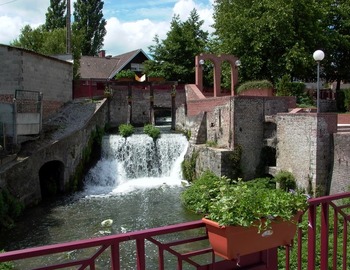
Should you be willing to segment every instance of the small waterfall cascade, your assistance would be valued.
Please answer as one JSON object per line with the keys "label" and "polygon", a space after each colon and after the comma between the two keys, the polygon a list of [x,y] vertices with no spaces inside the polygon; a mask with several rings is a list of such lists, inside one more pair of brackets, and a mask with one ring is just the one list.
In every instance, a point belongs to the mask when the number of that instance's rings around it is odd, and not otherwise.
{"label": "small waterfall cascade", "polygon": [[85,178],[85,189],[94,194],[111,194],[152,187],[163,185],[180,185],[182,180],[181,169],[181,163],[187,150],[188,144],[186,137],[180,134],[163,134],[157,140],[153,140],[150,136],[143,134],[135,134],[127,138],[124,138],[118,135],[113,135],[105,136],[102,141],[102,158],[90,171]]}

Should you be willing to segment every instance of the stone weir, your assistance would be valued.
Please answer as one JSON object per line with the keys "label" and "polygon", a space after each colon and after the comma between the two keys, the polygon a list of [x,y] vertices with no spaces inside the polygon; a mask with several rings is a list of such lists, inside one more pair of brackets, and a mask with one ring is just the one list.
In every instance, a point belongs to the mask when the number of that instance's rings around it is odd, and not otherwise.
{"label": "stone weir", "polygon": [[77,175],[82,169],[84,160],[91,149],[91,139],[93,135],[104,128],[108,120],[108,110],[107,99],[99,101],[75,100],[65,105],[59,112],[49,119],[44,121],[42,131],[39,137],[32,141],[28,141],[22,144],[20,150],[15,157],[5,163],[0,164],[0,187],[9,190],[11,194],[23,202],[26,206],[34,204],[40,201],[45,197],[54,194],[63,193],[76,188],[78,176]]}

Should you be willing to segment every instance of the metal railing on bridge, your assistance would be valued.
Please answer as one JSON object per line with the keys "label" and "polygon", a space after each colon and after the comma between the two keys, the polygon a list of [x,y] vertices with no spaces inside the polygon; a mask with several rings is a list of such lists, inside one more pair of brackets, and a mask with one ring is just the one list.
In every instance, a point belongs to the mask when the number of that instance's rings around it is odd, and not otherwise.
{"label": "metal railing on bridge", "polygon": [[[212,269],[270,270],[285,269],[329,270],[350,269],[350,251],[348,239],[348,227],[350,220],[350,192],[335,195],[309,199],[309,210],[300,218],[300,226],[293,246],[282,247],[265,251],[240,258],[240,261],[226,261],[215,256],[208,242],[205,227],[201,220],[157,228],[66,243],[51,245],[8,252],[0,254],[0,263],[14,261],[26,267],[16,266],[16,269],[109,269],[117,270],[134,269],[142,270],[147,269],[195,269],[199,270]],[[131,257],[124,249],[126,243],[132,243]],[[166,241],[161,237],[166,235],[172,235]],[[126,266],[126,257],[131,258]]]}

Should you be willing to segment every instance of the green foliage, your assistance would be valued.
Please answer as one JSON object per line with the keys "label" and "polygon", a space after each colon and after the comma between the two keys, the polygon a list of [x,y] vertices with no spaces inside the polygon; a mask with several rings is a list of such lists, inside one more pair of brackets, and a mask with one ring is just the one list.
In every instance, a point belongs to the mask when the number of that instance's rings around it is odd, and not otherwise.
{"label": "green foliage", "polygon": [[119,135],[120,135],[125,138],[131,136],[134,132],[134,127],[130,124],[122,124],[118,127]]}
{"label": "green foliage", "polygon": [[[3,262],[1,263],[0,264],[0,270],[10,270],[15,269],[14,264],[11,262]],[[0,250],[0,253],[6,252],[4,250]]]}
{"label": "green foliage", "polygon": [[66,9],[66,1],[64,0],[50,0],[50,5],[47,11],[46,16],[46,21],[44,26],[47,31],[50,31],[61,28],[62,29],[66,27],[66,17],[65,13]]}
{"label": "green foliage", "polygon": [[242,63],[239,74],[242,81],[268,79],[274,82],[284,74],[289,74],[293,77],[301,79],[308,78],[314,78],[315,73],[312,54],[319,44],[328,45],[332,39],[328,40],[323,34],[331,28],[321,24],[324,20],[323,16],[327,14],[326,4],[324,4],[325,9],[320,8],[320,4],[313,1],[303,0],[292,1],[274,0],[249,1],[243,0],[231,1],[227,0],[214,2],[214,19],[215,39],[214,52],[219,53],[225,53],[239,56]]}
{"label": "green foliage", "polygon": [[210,147],[214,147],[214,148],[218,146],[218,143],[215,141],[206,141],[206,146]]}
{"label": "green foliage", "polygon": [[160,129],[156,127],[151,124],[148,124],[144,126],[144,133],[148,135],[154,139],[155,140],[159,138],[161,134],[160,131]]}
{"label": "green foliage", "polygon": [[115,78],[118,79],[124,78],[133,79],[135,78],[135,72],[129,69],[125,70],[122,70],[116,74]]}
{"label": "green foliage", "polygon": [[101,144],[102,138],[105,133],[105,129],[96,125],[96,129],[91,132],[89,140],[86,146],[83,150],[81,159],[79,163],[75,169],[75,173],[70,179],[68,188],[72,191],[76,191],[80,186],[82,182],[84,176],[91,167],[94,161],[100,159],[101,148]]}
{"label": "green foliage", "polygon": [[287,171],[280,171],[275,175],[274,180],[279,184],[279,188],[285,191],[293,190],[296,189],[296,182],[295,178],[292,173],[291,173]]}
{"label": "green foliage", "polygon": [[181,200],[184,206],[188,209],[196,213],[206,214],[209,210],[210,201],[216,198],[219,192],[219,187],[225,184],[228,179],[226,178],[221,178],[217,176],[213,173],[209,171],[206,171],[197,179],[193,181],[190,187],[184,190],[184,191],[181,195]]}
{"label": "green foliage", "polygon": [[167,33],[166,38],[161,41],[157,35],[153,38],[155,44],[150,46],[149,49],[152,60],[145,61],[145,71],[161,71],[167,80],[178,81],[185,83],[192,83],[195,81],[194,72],[194,60],[195,56],[206,51],[208,36],[208,32],[201,29],[204,21],[200,20],[197,12],[194,8],[191,12],[189,17],[186,21],[182,22],[179,16],[175,15],[172,19],[170,29]]}
{"label": "green foliage", "polygon": [[342,96],[342,100],[343,102],[342,106],[346,111],[350,111],[350,89],[345,89],[338,91],[338,94]]}
{"label": "green foliage", "polygon": [[0,229],[3,228],[8,228],[13,226],[14,224],[14,219],[15,219],[21,214],[24,209],[24,205],[17,199],[6,190],[4,189],[0,189]]}
{"label": "green foliage", "polygon": [[195,180],[191,186],[183,192],[182,200],[185,206],[189,209],[204,214],[207,218],[217,222],[222,226],[226,226],[230,225],[237,226],[258,226],[260,231],[269,228],[272,220],[277,217],[283,220],[291,220],[297,212],[307,210],[307,199],[306,195],[296,192],[286,192],[280,189],[271,189],[270,183],[265,180],[261,185],[258,181],[253,182],[233,181],[225,177],[217,178],[209,174],[210,177],[206,176]]}
{"label": "green foliage", "polygon": [[241,164],[240,164],[243,150],[241,146],[239,145],[235,145],[232,153],[229,158],[231,164],[230,165],[231,169],[231,173],[230,177],[233,179],[236,179],[241,176]]}
{"label": "green foliage", "polygon": [[261,80],[259,81],[249,81],[242,84],[237,88],[237,93],[241,93],[248,90],[255,89],[272,89],[273,87],[272,83],[269,81],[265,80]]}
{"label": "green foliage", "polygon": [[275,94],[278,96],[295,96],[297,104],[298,104],[302,106],[308,106],[313,105],[313,101],[312,99],[305,90],[306,87],[304,83],[300,82],[291,82],[291,79],[289,75],[284,75],[276,84],[277,93]]}
{"label": "green foliage", "polygon": [[82,0],[74,1],[74,10],[73,17],[74,15],[73,31],[81,31],[84,37],[82,41],[81,48],[82,55],[87,56],[95,56],[102,49],[103,45],[104,38],[107,32],[105,28],[106,24],[106,21],[103,17],[103,11],[104,1],[100,0],[92,0],[88,1]]}
{"label": "green foliage", "polygon": [[190,182],[194,181],[196,177],[196,164],[197,158],[199,154],[197,151],[193,151],[190,157],[189,158],[185,158],[181,164],[182,172],[183,178]]}
{"label": "green foliage", "polygon": [[145,72],[148,77],[151,77],[164,78],[165,76],[164,72],[160,70],[150,70],[146,72]]}

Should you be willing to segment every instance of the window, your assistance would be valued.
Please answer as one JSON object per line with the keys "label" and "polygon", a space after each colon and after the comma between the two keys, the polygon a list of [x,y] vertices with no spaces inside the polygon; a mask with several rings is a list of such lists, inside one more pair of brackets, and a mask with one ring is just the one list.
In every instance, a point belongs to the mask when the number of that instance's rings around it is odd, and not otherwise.
{"label": "window", "polygon": [[143,64],[137,63],[131,63],[131,70],[134,71],[143,71],[144,69],[144,68]]}

